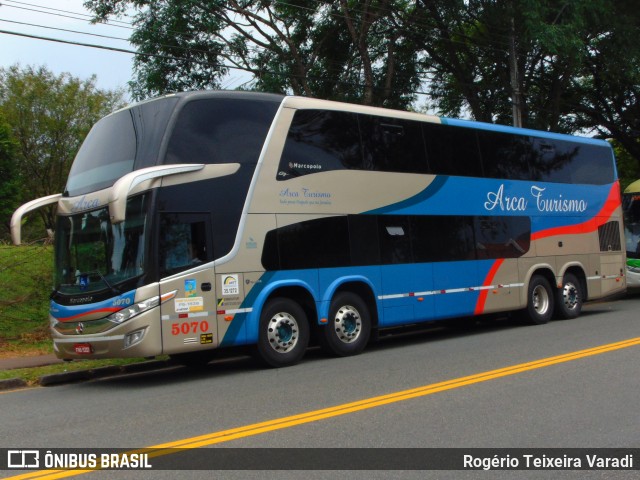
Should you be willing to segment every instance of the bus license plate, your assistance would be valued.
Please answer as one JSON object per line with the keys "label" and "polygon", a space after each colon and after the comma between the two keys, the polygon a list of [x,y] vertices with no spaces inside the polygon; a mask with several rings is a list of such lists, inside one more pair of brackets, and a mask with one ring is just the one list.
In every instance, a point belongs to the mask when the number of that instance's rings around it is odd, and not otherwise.
{"label": "bus license plate", "polygon": [[79,344],[74,344],[74,349],[76,354],[89,354],[93,353],[93,349],[90,343],[81,343]]}

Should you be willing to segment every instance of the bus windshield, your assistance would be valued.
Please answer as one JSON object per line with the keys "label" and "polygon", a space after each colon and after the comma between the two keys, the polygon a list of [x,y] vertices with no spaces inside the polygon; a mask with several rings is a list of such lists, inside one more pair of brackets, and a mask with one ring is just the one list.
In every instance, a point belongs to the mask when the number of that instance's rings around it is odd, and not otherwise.
{"label": "bus windshield", "polygon": [[58,216],[56,234],[55,287],[58,293],[69,295],[93,293],[107,289],[118,289],[118,285],[143,274],[145,270],[145,237],[147,233],[147,195],[141,195],[128,200],[126,221],[118,224],[110,224],[108,207],[67,216]]}
{"label": "bus windshield", "polygon": [[623,197],[623,206],[626,244],[627,256],[629,258],[637,259],[640,258],[640,193],[626,193]]}

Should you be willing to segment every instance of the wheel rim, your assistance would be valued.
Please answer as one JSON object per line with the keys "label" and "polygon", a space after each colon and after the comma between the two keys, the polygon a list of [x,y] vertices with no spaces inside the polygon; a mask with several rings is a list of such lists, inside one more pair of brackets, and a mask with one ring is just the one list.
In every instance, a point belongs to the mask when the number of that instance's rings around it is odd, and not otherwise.
{"label": "wheel rim", "polygon": [[342,343],[351,343],[357,340],[361,334],[362,330],[362,320],[358,310],[352,306],[346,305],[338,309],[334,318],[334,326],[337,337]]}
{"label": "wheel rim", "polygon": [[299,328],[296,319],[290,314],[283,311],[272,316],[268,323],[267,332],[267,337],[270,345],[273,350],[279,353],[286,353],[292,350],[297,345]]}
{"label": "wheel rim", "polygon": [[547,291],[542,285],[539,285],[534,288],[532,297],[532,301],[533,307],[537,314],[541,315],[545,315],[549,308],[550,303],[550,299],[549,295]]}
{"label": "wheel rim", "polygon": [[563,300],[565,305],[568,310],[572,310],[576,309],[576,308],[579,303],[579,296],[577,287],[572,283],[566,283],[563,288]]}

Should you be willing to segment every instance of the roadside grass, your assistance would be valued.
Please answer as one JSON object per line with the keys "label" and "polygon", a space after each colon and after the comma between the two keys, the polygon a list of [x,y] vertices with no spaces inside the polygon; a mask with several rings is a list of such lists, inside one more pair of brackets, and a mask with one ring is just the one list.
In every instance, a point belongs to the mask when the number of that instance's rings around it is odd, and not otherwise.
{"label": "roadside grass", "polygon": [[[23,380],[30,386],[38,385],[39,379],[43,376],[83,370],[90,370],[110,366],[120,366],[147,361],[147,359],[139,358],[131,358],[128,359],[90,360],[77,360],[49,365],[36,367],[5,370],[0,370],[0,381],[19,378]],[[158,360],[168,359],[168,356],[155,358]]]}
{"label": "roadside grass", "polygon": [[[41,242],[22,246],[0,245],[0,358],[26,357],[54,353],[48,323],[49,297],[53,283],[53,246]],[[60,363],[46,366],[7,370],[0,370],[0,380],[20,378],[30,385],[36,385],[41,376],[80,370],[88,370],[106,366],[118,366],[145,361],[141,357],[131,359],[83,360]]]}
{"label": "roadside grass", "polygon": [[48,327],[49,296],[53,282],[52,278],[53,262],[53,246],[41,243],[20,246],[0,245],[0,357],[32,355],[51,353],[52,349]]}

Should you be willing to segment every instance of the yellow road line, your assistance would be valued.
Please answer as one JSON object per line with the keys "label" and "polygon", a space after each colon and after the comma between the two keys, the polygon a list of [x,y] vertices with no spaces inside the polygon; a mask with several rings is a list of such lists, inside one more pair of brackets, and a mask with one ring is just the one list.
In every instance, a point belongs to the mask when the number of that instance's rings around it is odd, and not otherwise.
{"label": "yellow road line", "polygon": [[[600,354],[640,345],[640,337],[618,342],[516,365],[405,390],[313,411],[207,434],[152,446],[130,452],[128,453],[149,451],[149,459],[175,453],[178,449],[192,449],[221,443],[305,424],[420,397],[517,374]],[[52,479],[68,477],[92,471],[93,470],[45,471],[30,472],[10,478],[14,480],[23,479]]]}

